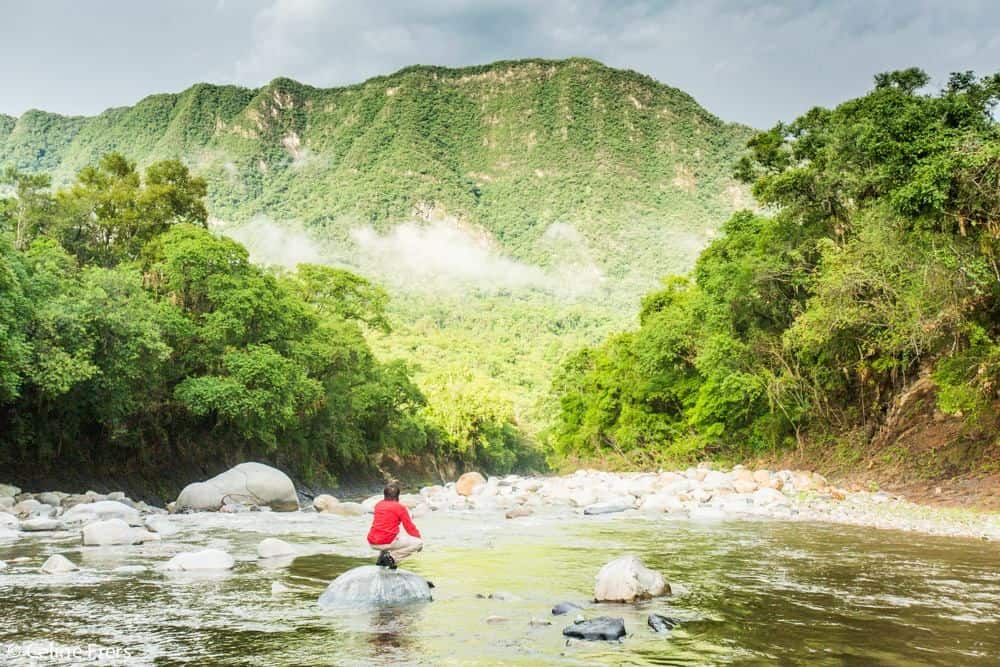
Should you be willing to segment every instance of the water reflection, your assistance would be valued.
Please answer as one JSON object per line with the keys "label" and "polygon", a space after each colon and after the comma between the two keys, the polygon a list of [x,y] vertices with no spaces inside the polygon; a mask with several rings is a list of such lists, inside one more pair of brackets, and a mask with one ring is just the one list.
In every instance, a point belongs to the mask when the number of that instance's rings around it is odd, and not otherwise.
{"label": "water reflection", "polygon": [[415,615],[420,612],[413,606],[392,608],[378,608],[372,611],[370,629],[368,635],[368,639],[374,657],[386,657],[390,655],[407,654],[412,654],[415,642],[416,630]]}

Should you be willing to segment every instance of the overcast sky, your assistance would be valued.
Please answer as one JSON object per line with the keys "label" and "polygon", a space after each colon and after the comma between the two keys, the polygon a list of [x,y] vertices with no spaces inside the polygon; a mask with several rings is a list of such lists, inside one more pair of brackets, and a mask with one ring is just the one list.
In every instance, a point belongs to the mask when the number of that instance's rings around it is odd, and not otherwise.
{"label": "overcast sky", "polygon": [[996,0],[813,0],[756,2],[752,0],[607,0],[369,0],[360,3],[331,0],[105,0],[97,2],[30,0],[0,0],[0,112],[15,115],[34,107],[67,114],[95,114],[108,107],[132,104],[150,93],[179,91],[198,81],[258,86],[280,75],[318,86],[348,84],[414,64],[467,65],[514,58],[587,56],[616,67],[631,68],[689,92],[710,111],[727,120],[763,127],[794,117],[815,104],[828,106],[866,91],[875,72],[917,65],[927,70],[938,84],[956,69],[990,73],[1000,70],[1000,6]]}

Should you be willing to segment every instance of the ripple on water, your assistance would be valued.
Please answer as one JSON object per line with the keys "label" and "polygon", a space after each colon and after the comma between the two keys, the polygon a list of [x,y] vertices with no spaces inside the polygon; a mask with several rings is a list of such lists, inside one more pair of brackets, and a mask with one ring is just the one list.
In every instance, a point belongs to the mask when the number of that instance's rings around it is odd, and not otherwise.
{"label": "ripple on water", "polygon": [[[95,645],[132,650],[133,656],[122,664],[309,665],[442,664],[689,665],[807,661],[811,664],[989,664],[1000,651],[1000,547],[995,544],[848,527],[764,520],[695,522],[623,516],[585,517],[543,508],[528,521],[507,522],[500,514],[438,512],[419,520],[429,547],[404,566],[436,582],[434,603],[405,609],[329,613],[315,603],[331,578],[374,557],[363,541],[369,518],[290,514],[193,515],[169,517],[179,531],[156,543],[109,549],[82,549],[77,534],[26,537],[0,548],[10,568],[0,576],[0,642],[8,647],[50,641],[61,647]],[[626,552],[635,553],[675,584],[679,595],[631,605],[590,604],[595,573],[605,562]],[[530,626],[531,617],[551,618],[549,608],[561,600],[578,601],[587,615],[623,616],[629,635],[621,644],[566,642],[560,631],[571,619],[556,617],[552,626]],[[238,559],[234,571],[208,576],[158,571],[157,566],[179,552],[210,547],[226,549]],[[257,542],[268,536],[281,537],[303,550],[292,562],[264,568],[255,559]],[[38,567],[51,553],[63,553],[84,569],[58,576],[39,574]],[[680,627],[664,636],[646,628],[646,616],[654,611],[682,620]],[[501,589],[517,598],[503,601],[475,597]],[[273,581],[289,587],[288,593],[271,595]],[[506,623],[486,623],[491,616],[504,616]]]}

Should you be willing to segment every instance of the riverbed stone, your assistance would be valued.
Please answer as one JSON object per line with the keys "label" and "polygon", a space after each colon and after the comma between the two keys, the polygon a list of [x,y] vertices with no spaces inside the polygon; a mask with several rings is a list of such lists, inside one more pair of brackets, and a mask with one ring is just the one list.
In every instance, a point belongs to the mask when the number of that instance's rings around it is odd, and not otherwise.
{"label": "riverbed stone", "polygon": [[58,492],[44,492],[36,495],[35,499],[44,504],[54,507],[60,507],[63,499],[66,495]]}
{"label": "riverbed stone", "polygon": [[762,488],[753,493],[752,498],[754,504],[758,506],[765,507],[776,505],[788,505],[791,501],[781,492],[772,488]]}
{"label": "riverbed stone", "polygon": [[523,505],[519,505],[510,509],[505,513],[505,517],[508,519],[520,518],[530,516],[534,513],[532,509]]}
{"label": "riverbed stone", "polygon": [[604,616],[580,621],[563,629],[563,635],[572,638],[593,641],[601,640],[612,641],[618,640],[625,636],[626,632],[624,619]]}
{"label": "riverbed stone", "polygon": [[366,513],[370,514],[374,513],[374,509],[376,505],[384,499],[384,494],[381,493],[370,496],[364,500],[361,504],[364,509]]}
{"label": "riverbed stone", "polygon": [[313,499],[313,507],[318,512],[326,512],[330,508],[340,503],[339,500],[333,496],[328,494],[320,494]]}
{"label": "riverbed stone", "polygon": [[141,528],[134,528],[121,519],[113,518],[92,522],[83,527],[82,532],[83,545],[88,546],[105,546],[137,544],[152,540],[159,539],[158,535]]}
{"label": "riverbed stone", "polygon": [[162,570],[173,571],[222,571],[232,569],[235,565],[235,560],[231,555],[219,549],[206,549],[199,551],[179,553],[162,566]]}
{"label": "riverbed stone", "polygon": [[181,492],[176,501],[175,511],[219,511],[227,502],[269,507],[277,511],[297,511],[299,507],[297,494],[293,483],[287,475],[278,469],[256,462],[246,462],[238,465],[206,481],[189,484]]}
{"label": "riverbed stone", "polygon": [[661,574],[646,567],[639,558],[632,556],[623,556],[604,565],[596,576],[596,581],[594,597],[596,601],[619,602],[628,603],[661,595],[671,591]]}
{"label": "riverbed stone", "polygon": [[677,620],[657,613],[651,613],[647,619],[647,625],[656,632],[660,633],[667,632],[675,628],[680,623]]}
{"label": "riverbed stone", "polygon": [[293,545],[279,539],[269,537],[261,541],[257,547],[257,553],[259,558],[271,558],[293,556],[299,554],[299,549]]}
{"label": "riverbed stone", "polygon": [[34,517],[21,522],[20,527],[22,531],[29,532],[49,532],[59,530],[63,528],[62,522],[56,519],[45,517]]}
{"label": "riverbed stone", "polygon": [[144,525],[147,530],[154,532],[162,536],[168,536],[176,534],[180,530],[178,526],[166,517],[161,515],[148,516],[144,520]]}
{"label": "riverbed stone", "polygon": [[472,495],[486,485],[487,481],[485,477],[479,472],[472,471],[466,473],[459,477],[455,484],[455,490],[459,495],[466,496]]}
{"label": "riverbed stone", "polygon": [[13,507],[13,513],[22,519],[45,514],[52,509],[48,506],[33,498],[27,498],[16,503]]}
{"label": "riverbed stone", "polygon": [[572,602],[560,602],[553,607],[551,611],[552,615],[561,615],[582,609],[582,607]]}
{"label": "riverbed stone", "polygon": [[365,508],[360,503],[354,502],[342,502],[329,507],[322,513],[333,515],[350,517],[355,516],[363,516],[366,512]]}
{"label": "riverbed stone", "polygon": [[97,520],[120,519],[131,525],[137,526],[142,525],[141,516],[137,510],[121,502],[108,500],[77,504],[64,512],[61,518],[67,522],[88,522]]}
{"label": "riverbed stone", "polygon": [[734,479],[731,483],[734,490],[738,493],[743,494],[747,494],[755,492],[758,488],[757,482],[752,480],[740,479]]}
{"label": "riverbed stone", "polygon": [[17,530],[20,528],[20,521],[12,514],[5,512],[0,512],[0,529]]}
{"label": "riverbed stone", "polygon": [[432,600],[431,587],[427,581],[415,573],[401,569],[393,570],[373,565],[355,567],[340,575],[330,583],[319,599],[319,605],[327,607],[395,606]]}
{"label": "riverbed stone", "polygon": [[0,484],[0,497],[9,497],[13,498],[21,493],[21,489],[19,487],[7,484]]}
{"label": "riverbed stone", "polygon": [[622,512],[634,508],[634,502],[626,499],[619,498],[587,506],[584,510],[584,515],[598,515],[616,513]]}
{"label": "riverbed stone", "polygon": [[52,554],[40,568],[43,573],[50,574],[63,574],[79,570],[78,566],[61,554]]}

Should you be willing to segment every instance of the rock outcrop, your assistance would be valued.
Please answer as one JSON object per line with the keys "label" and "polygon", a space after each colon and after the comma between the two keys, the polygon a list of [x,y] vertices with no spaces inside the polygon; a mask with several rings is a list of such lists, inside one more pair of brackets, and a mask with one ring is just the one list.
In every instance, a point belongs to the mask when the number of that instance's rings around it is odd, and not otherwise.
{"label": "rock outcrop", "polygon": [[272,467],[257,462],[246,462],[238,465],[204,482],[196,482],[188,485],[181,492],[175,504],[175,511],[193,510],[198,511],[219,511],[226,505],[266,506],[276,511],[297,511],[299,507],[296,491],[291,479],[284,473]]}

